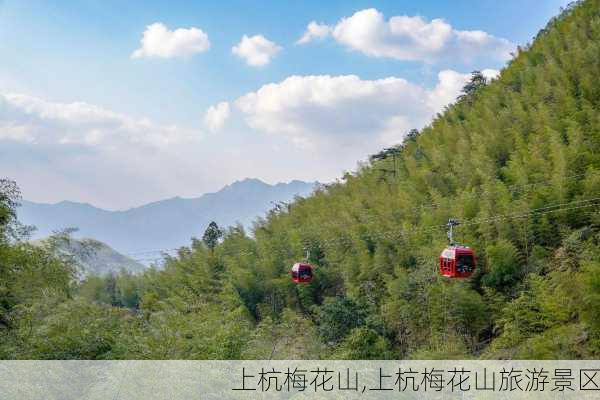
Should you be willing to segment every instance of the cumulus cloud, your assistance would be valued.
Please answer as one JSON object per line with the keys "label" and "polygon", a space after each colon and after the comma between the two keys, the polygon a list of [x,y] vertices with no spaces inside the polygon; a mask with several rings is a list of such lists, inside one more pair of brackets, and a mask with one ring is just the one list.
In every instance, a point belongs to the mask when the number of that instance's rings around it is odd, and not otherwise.
{"label": "cumulus cloud", "polygon": [[317,23],[316,21],[311,21],[308,25],[305,32],[302,36],[295,44],[305,44],[310,42],[314,40],[324,39],[331,33],[331,29],[328,25],[324,24]]}
{"label": "cumulus cloud", "polygon": [[262,35],[255,35],[249,38],[247,35],[243,35],[242,39],[237,45],[232,47],[232,53],[245,60],[248,65],[259,67],[269,64],[271,60],[282,48]]}
{"label": "cumulus cloud", "polygon": [[154,124],[150,120],[142,118],[135,118],[108,110],[85,102],[62,103],[49,101],[36,97],[23,94],[6,93],[0,95],[0,139],[10,139],[16,141],[43,144],[56,144],[92,146],[113,146],[125,143],[157,147],[187,141],[192,137],[192,133],[173,126],[162,126]]}
{"label": "cumulus cloud", "polygon": [[[431,110],[442,110],[444,106],[454,101],[465,85],[471,78],[471,74],[464,74],[451,70],[443,70],[438,73],[438,82],[433,90],[429,94],[428,99]],[[494,69],[485,69],[480,72],[489,81],[496,78],[499,74],[499,71]]]}
{"label": "cumulus cloud", "polygon": [[204,121],[205,125],[211,132],[215,132],[221,129],[230,115],[230,107],[228,102],[221,102],[217,104],[208,108],[205,114]]}
{"label": "cumulus cloud", "polygon": [[283,135],[302,148],[356,147],[363,151],[375,150],[381,146],[399,142],[410,128],[421,128],[447,104],[455,100],[470,75],[444,69],[438,75],[438,83],[432,90],[396,77],[374,80],[364,80],[355,75],[333,76],[292,76],[279,83],[268,84],[237,99],[234,104],[241,112],[246,122],[251,128],[275,135]]}
{"label": "cumulus cloud", "polygon": [[188,183],[202,184],[207,178],[197,172],[209,167],[210,160],[202,152],[202,132],[176,126],[160,125],[146,118],[139,118],[113,111],[85,102],[57,102],[24,94],[0,93],[0,146],[3,150],[0,159],[0,170],[19,183],[26,198],[33,200],[51,201],[70,200],[87,201],[107,207],[121,207],[139,204],[175,193],[181,195],[197,194],[197,187]]}
{"label": "cumulus cloud", "polygon": [[143,34],[141,41],[141,47],[131,54],[131,58],[154,57],[166,58],[181,57],[187,57],[197,53],[206,52],[210,47],[210,42],[207,34],[200,29],[195,27],[187,28],[179,28],[172,31],[168,29],[165,25],[159,22],[147,26]]}
{"label": "cumulus cloud", "polygon": [[500,73],[500,71],[495,69],[484,69],[481,71],[484,77],[486,78],[488,82],[498,77]]}
{"label": "cumulus cloud", "polygon": [[[292,76],[282,81],[265,85],[232,101],[215,104],[203,116],[207,128],[217,130],[233,118],[240,118],[225,135],[213,135],[210,141],[201,141],[202,133],[175,126],[166,126],[84,102],[58,102],[23,94],[0,93],[0,145],[3,150],[0,160],[0,170],[20,183],[27,198],[34,200],[57,201],[64,199],[87,201],[107,207],[125,207],[175,195],[194,196],[205,191],[215,190],[230,181],[248,176],[258,176],[271,182],[293,178],[326,181],[339,176],[341,170],[354,168],[357,161],[388,145],[400,142],[409,129],[422,127],[449,102],[454,100],[471,75],[448,70],[438,73],[437,83],[430,88],[395,77],[373,80],[362,79],[354,75],[330,76]],[[240,122],[267,134],[252,138],[248,136],[247,129],[234,129]],[[483,70],[484,76],[493,77],[498,71]],[[39,182],[49,182],[51,189]],[[219,174],[206,173],[219,169]]]}
{"label": "cumulus cloud", "polygon": [[433,110],[442,110],[444,106],[455,100],[457,96],[461,91],[466,82],[470,79],[470,74],[464,74],[451,70],[443,70],[438,73],[438,81],[436,85],[427,97],[429,108]]}
{"label": "cumulus cloud", "polygon": [[[428,21],[419,16],[393,16],[386,20],[383,14],[374,8],[360,10],[349,17],[342,18],[335,26],[314,25],[313,31],[325,36],[330,32],[334,39],[350,49],[375,57],[383,57],[411,61],[421,61],[430,63],[446,60],[454,60],[464,62],[471,62],[477,59],[487,58],[495,60],[505,61],[510,58],[510,52],[515,49],[515,45],[507,40],[479,30],[468,31],[458,30],[442,19],[435,19]],[[305,43],[311,41],[315,36],[308,25],[309,29],[301,39]]]}

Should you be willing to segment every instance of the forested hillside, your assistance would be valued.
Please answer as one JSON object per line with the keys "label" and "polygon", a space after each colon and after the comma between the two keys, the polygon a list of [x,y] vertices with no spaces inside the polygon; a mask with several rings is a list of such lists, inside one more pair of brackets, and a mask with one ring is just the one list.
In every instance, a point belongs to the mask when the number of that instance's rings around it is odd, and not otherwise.
{"label": "forested hillside", "polygon": [[[49,239],[33,241],[32,244],[48,248],[50,245],[62,258],[71,258],[74,264],[78,267],[77,275],[81,279],[91,275],[103,275],[119,273],[122,270],[132,273],[139,273],[145,270],[146,266],[134,260],[119,253],[104,243],[94,239],[85,238],[83,239],[74,239],[71,234],[72,229],[68,229],[60,233],[56,233]],[[47,243],[50,239],[51,243]]]}
{"label": "forested hillside", "polygon": [[[487,82],[476,72],[459,99],[422,131],[412,131],[401,145],[374,156],[370,164],[317,191],[313,196],[276,208],[256,224],[253,238],[240,227],[228,228],[218,242],[197,240],[167,261],[163,271],[151,270],[140,276],[92,277],[75,286],[69,260],[53,258],[40,249],[15,241],[14,190],[5,190],[0,254],[0,358],[187,358],[194,359],[217,358],[339,358],[350,359],[423,358],[600,358],[600,64],[600,0],[587,0],[568,8],[539,33],[531,45],[523,47],[495,81]],[[450,217],[461,220],[455,238],[474,249],[478,256],[476,275],[466,280],[449,280],[438,275],[438,256],[447,243],[444,225]],[[306,256],[316,268],[313,283],[302,285],[292,283],[288,272],[292,263]]]}

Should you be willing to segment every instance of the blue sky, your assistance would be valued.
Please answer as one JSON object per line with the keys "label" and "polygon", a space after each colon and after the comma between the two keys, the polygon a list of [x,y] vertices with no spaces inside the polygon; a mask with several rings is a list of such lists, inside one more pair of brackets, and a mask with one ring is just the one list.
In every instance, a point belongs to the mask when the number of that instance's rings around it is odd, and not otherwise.
{"label": "blue sky", "polygon": [[[530,40],[566,1],[393,1],[263,2],[251,1],[195,2],[132,2],[110,1],[49,2],[0,0],[0,169],[19,183],[26,199],[53,202],[65,199],[88,202],[105,208],[120,209],[171,196],[195,196],[248,176],[272,182],[295,179],[328,181],[334,179],[382,146],[398,142],[407,128],[424,126],[435,112],[452,100],[472,69],[487,70],[490,78],[505,65],[509,50]],[[311,20],[318,24],[322,36],[297,45]],[[163,25],[164,35],[146,29],[157,22]],[[215,106],[211,121],[205,116],[210,106]],[[140,43],[146,32],[149,42],[148,49]],[[248,44],[240,45],[245,34]],[[139,48],[141,56],[131,57]]]}

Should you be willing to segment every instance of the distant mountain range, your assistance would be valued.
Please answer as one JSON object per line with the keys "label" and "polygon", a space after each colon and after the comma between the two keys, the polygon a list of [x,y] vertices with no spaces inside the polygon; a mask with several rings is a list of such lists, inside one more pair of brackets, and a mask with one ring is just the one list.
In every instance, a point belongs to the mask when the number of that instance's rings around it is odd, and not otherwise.
{"label": "distant mountain range", "polygon": [[210,221],[214,221],[223,227],[240,223],[248,228],[259,216],[263,216],[277,202],[289,202],[296,196],[307,196],[316,188],[317,182],[304,182],[295,180],[288,183],[268,184],[257,179],[247,179],[233,183],[214,193],[205,194],[197,198],[186,199],[177,197],[151,203],[124,211],[110,211],[98,208],[89,204],[64,201],[54,204],[47,204],[22,201],[22,206],[17,210],[19,219],[22,223],[38,227],[33,239],[48,237],[54,231],[75,226],[80,230],[74,235],[78,238],[92,238],[105,243],[123,255],[131,255],[150,250],[169,249],[189,244],[192,237],[200,238]]}

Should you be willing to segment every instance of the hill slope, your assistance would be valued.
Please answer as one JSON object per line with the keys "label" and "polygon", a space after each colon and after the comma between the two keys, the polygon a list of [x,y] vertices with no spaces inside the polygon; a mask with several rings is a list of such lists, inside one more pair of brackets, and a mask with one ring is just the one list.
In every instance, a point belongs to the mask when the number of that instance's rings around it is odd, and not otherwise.
{"label": "hill slope", "polygon": [[[375,320],[370,326],[404,357],[449,357],[479,354],[485,347],[491,356],[532,358],[589,356],[588,351],[597,351],[598,316],[587,309],[599,299],[598,200],[600,193],[600,91],[595,78],[600,76],[600,1],[590,0],[565,12],[540,33],[532,45],[522,50],[495,82],[475,88],[397,150],[400,156],[383,160],[306,201],[301,201],[287,214],[273,217],[267,231],[258,236],[275,247],[281,234],[296,239],[295,256],[302,254],[301,243],[306,243],[332,283],[322,288],[332,294],[341,286],[349,296],[369,303]],[[443,225],[452,216],[466,223],[458,229],[458,239],[478,251],[480,263],[477,275],[469,281],[447,285],[435,274],[437,257],[446,244]],[[396,176],[381,173],[383,167],[396,169]]]}
{"label": "hill slope", "polygon": [[[146,267],[142,264],[117,252],[106,244],[93,239],[75,239],[67,237],[54,237],[53,249],[61,256],[71,258],[78,268],[78,274],[81,278],[91,275],[99,275],[116,274],[124,270],[131,273],[139,273],[145,271]],[[48,239],[33,242],[37,245],[43,245],[48,244]]]}
{"label": "hill slope", "polygon": [[209,222],[213,220],[222,226],[234,225],[238,222],[247,226],[272,207],[274,202],[291,201],[295,195],[305,196],[313,190],[316,184],[298,181],[269,185],[257,179],[246,179],[227,186],[215,193],[209,193],[197,198],[184,199],[178,197],[148,204],[124,211],[109,211],[97,208],[92,205],[65,201],[55,204],[45,204],[23,201],[18,211],[18,217],[22,223],[36,226],[35,238],[42,238],[50,235],[54,231],[69,227],[78,227],[77,237],[91,237],[104,242],[123,253],[130,253],[158,249],[168,249],[189,244],[190,237],[200,237]]}
{"label": "hill slope", "polygon": [[[267,340],[272,319],[287,324],[285,309],[297,310],[317,322],[314,340],[329,346],[332,356],[344,358],[451,358],[458,357],[583,358],[600,355],[600,151],[600,23],[600,0],[588,0],[565,11],[538,34],[532,45],[522,48],[497,79],[485,85],[477,78],[465,87],[465,95],[422,130],[366,167],[306,199],[299,200],[282,212],[273,212],[256,233],[256,242],[231,235],[218,250],[247,308],[264,322],[262,340]],[[444,225],[450,217],[461,220],[456,239],[474,248],[480,260],[476,275],[469,280],[449,282],[437,274],[439,252],[447,245]],[[293,286],[287,275],[291,262],[303,258],[307,250],[316,269],[316,280],[308,286]],[[186,258],[167,268],[185,275]],[[250,253],[231,261],[240,248]],[[248,357],[266,357],[249,348]],[[260,282],[249,281],[248,276],[259,276]],[[278,356],[290,357],[283,348]]]}

